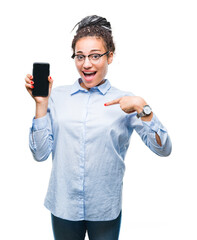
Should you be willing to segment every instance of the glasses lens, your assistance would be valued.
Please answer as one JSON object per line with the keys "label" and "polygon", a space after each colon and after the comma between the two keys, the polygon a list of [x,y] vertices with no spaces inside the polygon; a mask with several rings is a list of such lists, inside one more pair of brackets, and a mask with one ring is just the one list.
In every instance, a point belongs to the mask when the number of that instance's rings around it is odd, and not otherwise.
{"label": "glasses lens", "polygon": [[81,62],[84,61],[85,57],[86,56],[81,55],[77,55],[75,56],[77,61]]}
{"label": "glasses lens", "polygon": [[91,54],[89,57],[90,61],[94,62],[98,62],[100,58],[100,55],[98,54]]}
{"label": "glasses lens", "polygon": [[83,55],[75,55],[75,58],[77,62],[82,63],[84,62],[86,57],[88,57],[88,58],[91,63],[95,63],[95,64],[100,62],[100,58],[105,55],[109,53],[107,52],[101,55],[102,54],[91,54],[87,56]]}

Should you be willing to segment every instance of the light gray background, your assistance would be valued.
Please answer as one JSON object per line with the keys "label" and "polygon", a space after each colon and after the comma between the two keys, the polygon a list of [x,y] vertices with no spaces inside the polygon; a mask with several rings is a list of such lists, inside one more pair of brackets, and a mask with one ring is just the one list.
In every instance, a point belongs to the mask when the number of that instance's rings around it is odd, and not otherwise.
{"label": "light gray background", "polygon": [[0,42],[0,97],[1,115],[0,119],[1,147],[0,176],[0,204],[1,224],[0,239],[43,240],[53,240],[49,213],[42,204],[47,190],[51,167],[51,157],[43,163],[38,163],[34,161],[28,147],[28,135],[35,109],[34,103],[24,87],[26,74],[32,72],[32,65],[34,61],[40,61],[51,62],[51,75],[54,80],[54,86],[73,83],[78,77],[73,61],[70,57],[72,52],[70,47],[74,32],[71,33],[73,26],[85,16],[95,14],[106,17],[112,24],[114,38],[116,45],[116,54],[107,76],[112,85],[123,90],[128,90],[144,98],[151,106],[158,117],[168,130],[174,147],[171,156],[167,158],[161,158],[155,155],[145,146],[136,133],[132,135],[130,147],[126,156],[126,171],[124,180],[123,201],[123,213],[120,240],[140,240],[149,239],[154,240],[197,239],[197,202],[196,187],[197,183],[196,130],[196,91],[197,35],[196,31],[197,15],[196,1],[169,0],[107,1],[65,1],[35,0],[28,1],[20,0],[16,1],[12,0],[0,4],[1,37]]}

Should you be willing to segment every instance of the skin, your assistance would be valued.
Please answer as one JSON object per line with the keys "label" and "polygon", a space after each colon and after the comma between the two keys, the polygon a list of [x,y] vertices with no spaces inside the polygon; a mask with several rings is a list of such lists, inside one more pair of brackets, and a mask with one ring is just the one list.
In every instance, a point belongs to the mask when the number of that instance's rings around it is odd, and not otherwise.
{"label": "skin", "polygon": [[[113,59],[113,52],[111,52],[107,55],[102,56],[99,63],[93,64],[89,61],[88,57],[86,57],[84,63],[80,64],[75,60],[75,64],[80,76],[82,80],[81,85],[84,88],[88,90],[93,87],[97,86],[104,83],[104,79],[107,73],[108,69],[108,65],[112,63]],[[102,38],[90,37],[85,37],[78,40],[75,47],[75,54],[82,54],[86,56],[90,54],[95,53],[104,54],[107,50],[105,44]],[[144,99],[138,96],[126,96],[113,100],[104,104],[107,108],[115,104],[119,104],[121,109],[126,113],[131,113],[137,111],[138,113],[142,112],[143,108],[148,103]],[[33,80],[33,76],[28,73],[25,79],[26,83],[25,85],[27,90],[32,97],[35,101],[36,105],[36,109],[35,118],[39,118],[44,116],[47,114],[48,100],[51,92],[53,81],[51,77],[48,78],[49,82],[49,93],[48,97],[34,97],[32,94],[33,84],[34,84]],[[91,81],[87,81],[85,77],[83,72],[87,71],[92,72],[96,72],[96,74]],[[152,112],[151,115],[141,118],[142,121],[151,121],[153,116]],[[155,134],[157,143],[161,146],[161,142],[160,138],[156,132]]]}
{"label": "skin", "polygon": [[[86,89],[88,90],[93,87],[94,87],[103,83],[103,79],[104,79],[107,73],[108,69],[108,65],[112,63],[113,59],[113,52],[110,52],[108,56],[106,55],[105,55],[100,58],[100,62],[96,64],[93,64],[89,61],[88,57],[86,57],[84,63],[79,63],[75,59],[75,64],[78,71],[81,77],[82,81],[81,86]],[[95,53],[103,54],[107,51],[103,39],[94,37],[85,37],[78,40],[75,47],[75,54],[81,54],[86,56],[90,54]],[[94,77],[92,81],[86,81],[85,77],[83,72],[88,72],[86,71],[95,72],[96,70],[96,74]]]}
{"label": "skin", "polygon": [[48,77],[49,85],[49,93],[47,97],[34,97],[32,94],[32,89],[34,88],[33,84],[34,84],[33,80],[33,76],[29,74],[27,74],[25,80],[26,83],[25,86],[27,90],[31,96],[35,101],[36,105],[35,118],[40,118],[45,116],[47,112],[48,102],[49,97],[52,89],[53,80],[50,76]]}

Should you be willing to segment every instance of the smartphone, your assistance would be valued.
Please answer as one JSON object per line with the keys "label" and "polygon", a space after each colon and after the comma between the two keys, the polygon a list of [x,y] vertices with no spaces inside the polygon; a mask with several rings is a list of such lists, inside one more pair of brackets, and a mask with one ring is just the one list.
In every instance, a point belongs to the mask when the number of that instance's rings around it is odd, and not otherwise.
{"label": "smartphone", "polygon": [[33,96],[40,96],[47,97],[48,95],[49,88],[49,84],[48,77],[50,73],[50,65],[49,63],[35,62],[37,63],[33,63],[33,75],[34,87],[32,91]]}

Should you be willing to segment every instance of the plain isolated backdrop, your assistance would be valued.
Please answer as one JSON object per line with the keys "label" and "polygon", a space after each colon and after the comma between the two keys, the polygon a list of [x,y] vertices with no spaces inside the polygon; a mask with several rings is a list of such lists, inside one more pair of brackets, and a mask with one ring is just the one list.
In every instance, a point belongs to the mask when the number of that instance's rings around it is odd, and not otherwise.
{"label": "plain isolated backdrop", "polygon": [[79,77],[71,57],[71,42],[74,34],[71,30],[77,22],[87,15],[97,14],[105,17],[111,22],[116,48],[114,62],[110,65],[107,77],[113,86],[121,89],[130,91],[137,95],[142,96],[150,105],[160,120],[167,128],[173,144],[173,150],[171,156],[167,158],[158,157],[147,148],[135,132],[132,137],[130,146],[126,156],[126,171],[124,179],[123,202],[123,213],[120,240],[140,240],[149,239],[154,240],[197,239],[197,200],[196,187],[197,183],[196,130],[196,90],[195,83],[197,79],[196,65],[197,61],[197,14],[196,1],[188,0],[169,0],[91,1],[29,0],[15,0],[0,2],[0,37],[0,100],[1,114],[0,121],[1,150],[0,173],[0,206],[1,224],[0,239],[8,240],[12,239],[29,240],[53,240],[49,211],[44,208],[43,204],[48,185],[52,162],[50,157],[46,162],[38,163],[33,159],[28,146],[28,135],[35,109],[35,104],[24,87],[26,74],[32,72],[32,64],[36,61],[50,62],[51,68],[51,75],[54,80],[54,87],[60,85],[71,84]]}

